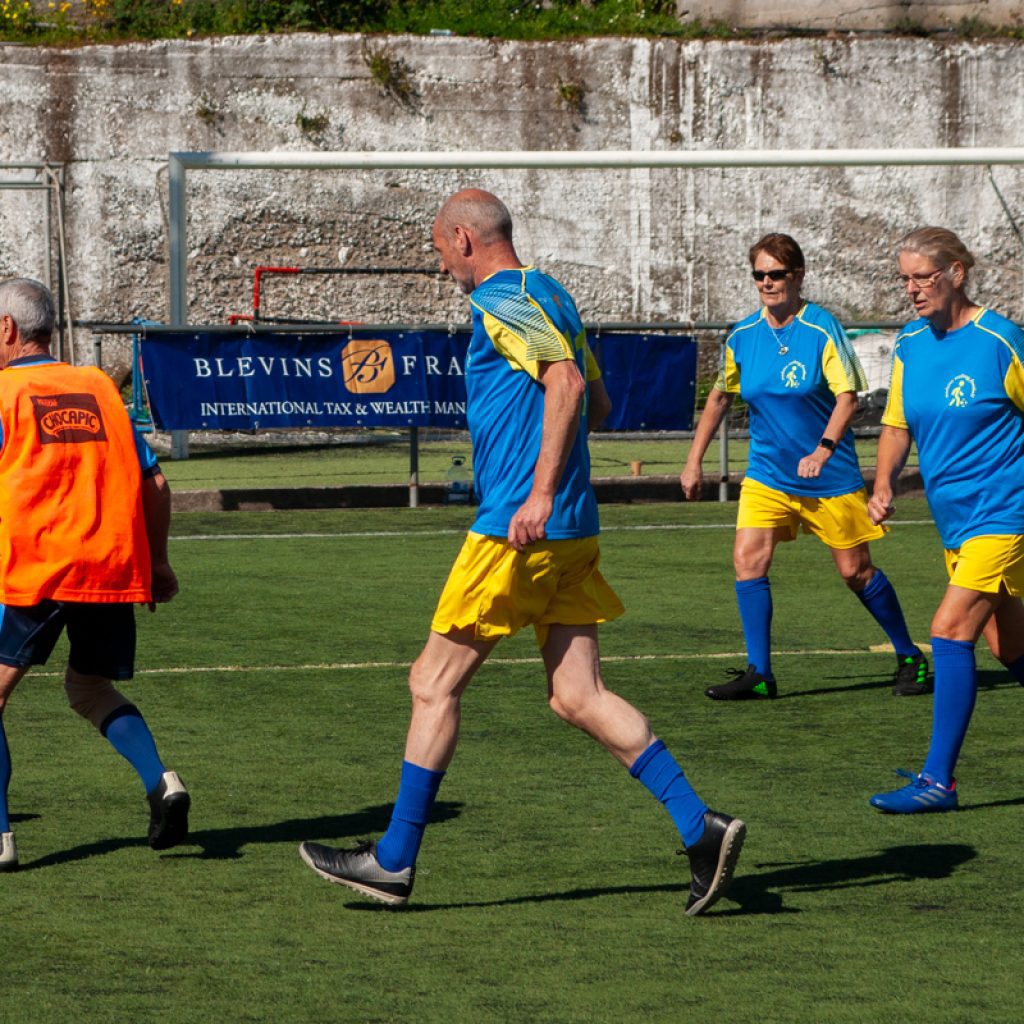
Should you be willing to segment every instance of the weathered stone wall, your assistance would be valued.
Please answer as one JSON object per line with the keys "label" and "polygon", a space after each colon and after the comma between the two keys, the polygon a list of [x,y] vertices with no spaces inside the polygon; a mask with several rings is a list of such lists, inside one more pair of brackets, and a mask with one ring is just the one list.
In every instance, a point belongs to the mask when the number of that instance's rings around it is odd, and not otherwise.
{"label": "weathered stone wall", "polygon": [[813,0],[777,0],[773,3],[765,3],[761,0],[678,0],[677,9],[683,18],[701,18],[707,24],[723,22],[736,28],[762,30],[778,28],[848,31],[870,31],[917,28],[940,31],[973,22],[1005,28],[1016,28],[1024,24],[1024,4],[1017,0],[895,0],[832,0],[827,5]]}
{"label": "weathered stone wall", "polygon": [[[391,40],[299,35],[50,50],[0,46],[0,160],[56,160],[68,165],[67,217],[73,312],[78,319],[167,318],[166,154],[178,150],[672,149],[979,146],[1021,146],[1024,133],[1024,47],[1011,43],[938,42],[916,38],[845,38],[721,42],[621,39],[532,44],[457,38],[399,37]],[[903,296],[892,284],[892,241],[920,223],[941,223],[958,230],[979,255],[976,295],[1010,315],[1024,317],[1023,244],[1012,219],[1024,221],[1024,175],[1014,167],[978,168],[591,171],[197,172],[189,174],[190,319],[214,322],[251,307],[251,268],[257,264],[432,265],[428,230],[439,201],[453,188],[478,183],[503,194],[516,216],[520,256],[541,263],[574,289],[585,317],[597,319],[734,318],[757,305],[744,254],[765,230],[788,230],[800,240],[809,259],[808,294],[846,318],[895,317],[905,313]],[[268,282],[264,312],[391,321],[465,319],[465,302],[450,284],[429,278],[305,279]],[[0,274],[44,274],[40,193],[0,192]]]}

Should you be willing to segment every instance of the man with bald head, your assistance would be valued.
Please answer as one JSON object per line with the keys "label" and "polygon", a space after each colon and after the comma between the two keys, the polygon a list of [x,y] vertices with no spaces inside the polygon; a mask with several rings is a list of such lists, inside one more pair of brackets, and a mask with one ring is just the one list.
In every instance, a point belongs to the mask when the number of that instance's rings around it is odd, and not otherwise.
{"label": "man with bald head", "polygon": [[625,610],[599,571],[598,514],[590,477],[587,430],[604,420],[611,406],[574,302],[561,284],[519,260],[512,242],[512,220],[504,203],[488,192],[469,188],[446,200],[433,224],[433,243],[442,268],[470,298],[473,330],[466,362],[467,416],[472,441],[479,511],[438,602],[425,648],[410,670],[412,709],[398,795],[388,830],[380,840],[341,850],[306,841],[299,848],[304,861],[320,875],[388,904],[403,905],[411,893],[419,848],[439,786],[456,748],[462,692],[500,639],[532,624],[545,666],[550,707],[562,719],[595,738],[663,803],[675,822],[689,857],[692,879],[686,914],[701,914],[721,896],[732,876],[746,830],[743,822],[712,811],[696,796],[675,760],[639,711],[606,688],[599,669],[598,624],[618,617]]}

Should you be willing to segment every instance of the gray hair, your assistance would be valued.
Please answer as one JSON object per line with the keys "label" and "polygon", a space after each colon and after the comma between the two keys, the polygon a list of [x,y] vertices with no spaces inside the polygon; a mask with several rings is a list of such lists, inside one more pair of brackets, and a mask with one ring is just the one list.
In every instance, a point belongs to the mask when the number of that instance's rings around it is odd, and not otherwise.
{"label": "gray hair", "polygon": [[49,346],[56,318],[53,298],[49,290],[41,283],[31,278],[14,278],[0,283],[0,317],[9,315],[17,325],[19,333],[24,340],[41,342]]}
{"label": "gray hair", "polygon": [[931,226],[927,226],[913,230],[897,242],[896,251],[897,258],[904,252],[912,252],[930,259],[939,267],[945,269],[955,262],[959,262],[964,270],[964,283],[966,284],[969,274],[975,263],[975,257],[957,235],[949,229]]}
{"label": "gray hair", "polygon": [[481,244],[490,245],[503,241],[512,242],[512,217],[504,203],[493,194],[480,189],[465,189],[450,197],[442,206],[438,218],[446,233],[450,235],[458,224],[471,228],[477,235]]}

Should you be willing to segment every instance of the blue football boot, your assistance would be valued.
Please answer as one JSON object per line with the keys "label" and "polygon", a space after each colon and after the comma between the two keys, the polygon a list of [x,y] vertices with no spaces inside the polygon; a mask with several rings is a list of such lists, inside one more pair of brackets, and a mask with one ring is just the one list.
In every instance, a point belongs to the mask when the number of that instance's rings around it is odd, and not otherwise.
{"label": "blue football boot", "polygon": [[911,780],[908,784],[899,789],[873,795],[869,801],[872,806],[886,813],[907,814],[911,813],[947,811],[957,809],[958,801],[955,778],[949,787],[942,786],[924,773],[915,775],[899,768],[897,774]]}

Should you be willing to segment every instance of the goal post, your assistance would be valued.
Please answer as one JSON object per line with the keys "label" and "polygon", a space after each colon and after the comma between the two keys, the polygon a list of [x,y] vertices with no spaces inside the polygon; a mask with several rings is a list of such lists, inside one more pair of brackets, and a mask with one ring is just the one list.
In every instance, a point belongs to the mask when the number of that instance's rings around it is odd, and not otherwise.
{"label": "goal post", "polygon": [[727,168],[939,166],[961,166],[1024,165],[1024,147],[978,147],[974,148],[839,149],[797,150],[531,151],[251,152],[212,151],[204,152],[171,152],[168,156],[169,220],[169,290],[171,325],[179,327],[187,325],[187,202],[186,179],[188,171],[269,170],[365,170],[584,169]]}
{"label": "goal post", "polygon": [[[485,151],[289,152],[170,152],[168,158],[169,296],[170,324],[181,329],[188,326],[188,301],[187,176],[190,171],[266,170],[355,171],[394,170],[577,170],[833,168],[1024,165],[1024,147],[971,147],[959,148],[734,150]],[[177,430],[172,437],[172,458],[188,458],[188,434]]]}

